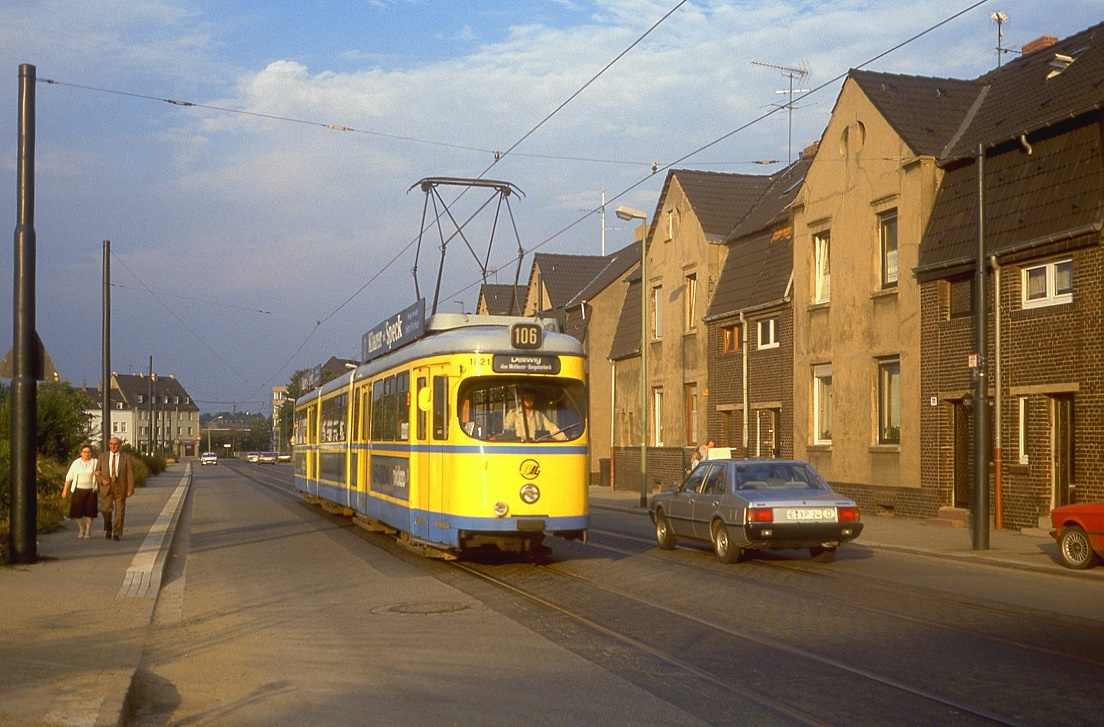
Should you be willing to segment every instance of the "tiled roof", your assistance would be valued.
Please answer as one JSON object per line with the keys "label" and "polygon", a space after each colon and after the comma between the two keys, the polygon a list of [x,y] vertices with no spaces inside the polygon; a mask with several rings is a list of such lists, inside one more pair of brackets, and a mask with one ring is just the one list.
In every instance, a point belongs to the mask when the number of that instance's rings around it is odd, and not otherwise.
{"label": "tiled roof", "polygon": [[[1087,234],[1104,219],[1104,158],[1101,153],[1099,117],[1093,113],[1052,127],[1046,133],[1030,136],[1031,154],[1017,144],[985,160],[986,254],[994,254],[1035,245],[1058,243]],[[925,275],[973,264],[977,247],[977,182],[975,165],[964,160],[948,168],[937,196],[931,217],[920,246],[917,274]]]}
{"label": "tiled roof", "polygon": [[689,202],[707,239],[718,242],[723,240],[761,196],[770,178],[765,175],[736,174],[680,169],[671,169],[668,174],[658,200],[650,232],[654,234],[672,180],[676,179]]}
{"label": "tiled roof", "polygon": [[[113,402],[123,401],[125,409],[140,409],[149,405],[151,392],[157,399],[158,404],[165,403],[174,408],[184,411],[200,411],[198,407],[178,380],[171,376],[159,376],[155,374],[152,378],[143,374],[120,374],[116,373],[112,375],[113,393]],[[116,394],[122,399],[115,399]],[[139,403],[139,395],[143,400]]]}
{"label": "tiled roof", "polygon": [[640,241],[631,244],[603,258],[604,264],[589,282],[566,302],[566,307],[571,308],[579,306],[584,302],[592,299],[640,261]]}
{"label": "tiled roof", "polygon": [[525,286],[516,286],[508,284],[486,284],[481,287],[480,298],[486,305],[487,313],[493,315],[518,315],[524,309],[526,290]]}
{"label": "tiled roof", "polygon": [[955,136],[981,91],[982,84],[978,81],[912,76],[852,69],[849,74],[886,120],[913,152],[919,155],[938,156]]}
{"label": "tiled roof", "polygon": [[[780,301],[786,294],[792,270],[792,224],[789,219],[791,204],[798,194],[812,160],[812,154],[771,176],[766,191],[745,218],[732,232],[728,240],[729,249],[712,298],[706,312],[705,321],[721,318]],[[782,233],[774,234],[781,227]]]}
{"label": "tiled roof", "polygon": [[1104,102],[1104,25],[1099,25],[1015,61],[982,77],[988,91],[942,163],[946,172],[920,246],[917,274],[926,278],[954,272],[971,264],[977,247],[977,179],[973,157],[979,145],[985,147],[986,254],[997,254],[1052,245],[1075,244],[1086,235],[1097,235],[1104,216],[1104,157],[1101,152],[1100,109]]}
{"label": "tiled roof", "polygon": [[1045,127],[1058,119],[1069,118],[1100,108],[1104,99],[1104,24],[1098,24],[1047,47],[1009,62],[979,78],[977,82],[989,87],[985,98],[954,145],[941,155],[947,159],[974,155],[978,144],[992,146]]}
{"label": "tiled roof", "polygon": [[641,278],[638,270],[630,277],[615,334],[611,346],[609,356],[610,360],[620,360],[640,355],[641,333]]}
{"label": "tiled roof", "polygon": [[535,253],[532,274],[539,274],[552,308],[561,308],[574,298],[576,294],[590,283],[609,263],[603,256],[590,256],[547,253]]}

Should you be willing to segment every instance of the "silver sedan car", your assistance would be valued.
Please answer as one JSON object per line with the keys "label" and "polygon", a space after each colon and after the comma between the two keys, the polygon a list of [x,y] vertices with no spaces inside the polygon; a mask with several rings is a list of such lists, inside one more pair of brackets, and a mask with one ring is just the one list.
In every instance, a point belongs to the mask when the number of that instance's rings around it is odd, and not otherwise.
{"label": "silver sedan car", "polygon": [[737,562],[748,550],[808,548],[814,561],[832,562],[839,544],[853,540],[861,533],[863,525],[855,502],[834,492],[810,464],[800,461],[778,460],[718,460],[704,460],[690,472],[682,483],[654,496],[650,503],[650,514],[655,525],[656,539],[660,548],[673,549],[679,538],[712,543],[716,555],[725,563]]}

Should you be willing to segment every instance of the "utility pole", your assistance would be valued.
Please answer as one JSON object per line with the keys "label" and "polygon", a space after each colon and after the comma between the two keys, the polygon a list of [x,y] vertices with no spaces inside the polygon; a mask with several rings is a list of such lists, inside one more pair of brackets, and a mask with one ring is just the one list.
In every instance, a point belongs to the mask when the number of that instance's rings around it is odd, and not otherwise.
{"label": "utility pole", "polygon": [[985,258],[984,145],[978,144],[976,159],[978,216],[974,287],[974,303],[975,349],[977,357],[977,366],[972,372],[974,388],[974,429],[973,498],[971,510],[972,528],[972,546],[974,550],[988,550],[990,537],[989,466],[990,457],[988,388],[987,377],[987,329],[988,325]]}
{"label": "utility pole", "polygon": [[35,316],[36,240],[34,224],[35,99],[36,67],[24,63],[19,68],[19,87],[17,177],[17,224],[14,235],[13,331],[10,437],[10,526],[8,550],[10,563],[37,563],[37,507],[36,478],[37,406],[37,370],[38,341]]}
{"label": "utility pole", "polygon": [[808,69],[803,66],[799,68],[787,67],[756,61],[751,61],[752,65],[772,68],[780,71],[789,78],[789,86],[787,90],[776,90],[775,94],[788,94],[788,102],[783,106],[787,109],[788,119],[788,141],[787,164],[792,163],[792,126],[793,94],[798,93],[807,93],[809,89],[797,89],[793,87],[795,78],[802,79],[809,75]]}
{"label": "utility pole", "polygon": [[110,351],[110,240],[103,240],[102,278],[102,355],[101,362],[102,366],[101,375],[102,387],[101,432],[102,436],[101,451],[107,452],[111,429],[111,374]]}

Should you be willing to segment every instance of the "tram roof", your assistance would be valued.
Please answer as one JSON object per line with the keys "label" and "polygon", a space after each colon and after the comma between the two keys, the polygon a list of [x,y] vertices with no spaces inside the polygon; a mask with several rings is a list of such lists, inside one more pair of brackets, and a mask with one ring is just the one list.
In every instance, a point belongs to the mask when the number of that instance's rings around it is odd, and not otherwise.
{"label": "tram roof", "polygon": [[559,332],[555,319],[518,316],[505,316],[458,313],[440,313],[428,318],[425,325],[426,335],[386,355],[368,362],[300,396],[296,403],[306,401],[350,385],[350,377],[355,377],[355,381],[363,381],[397,365],[421,358],[458,353],[518,354],[519,350],[511,346],[510,327],[518,323],[539,323],[545,331],[543,344],[539,351],[524,351],[520,353],[568,355],[584,355],[582,343],[572,336]]}

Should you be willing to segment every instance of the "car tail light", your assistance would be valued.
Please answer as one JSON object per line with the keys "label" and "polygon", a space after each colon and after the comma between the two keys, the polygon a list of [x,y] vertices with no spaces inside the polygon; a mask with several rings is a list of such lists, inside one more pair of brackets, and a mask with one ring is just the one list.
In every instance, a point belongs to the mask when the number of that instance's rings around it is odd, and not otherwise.
{"label": "car tail light", "polygon": [[757,523],[768,523],[773,522],[773,509],[760,507],[761,508],[748,508],[747,515],[748,522]]}
{"label": "car tail light", "polygon": [[843,522],[858,522],[860,519],[860,513],[858,507],[840,507],[838,510],[838,521]]}

